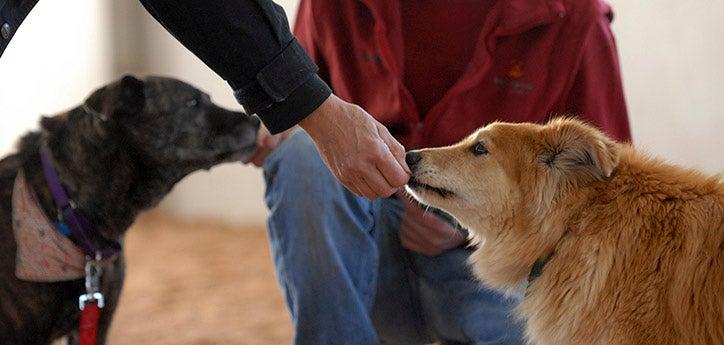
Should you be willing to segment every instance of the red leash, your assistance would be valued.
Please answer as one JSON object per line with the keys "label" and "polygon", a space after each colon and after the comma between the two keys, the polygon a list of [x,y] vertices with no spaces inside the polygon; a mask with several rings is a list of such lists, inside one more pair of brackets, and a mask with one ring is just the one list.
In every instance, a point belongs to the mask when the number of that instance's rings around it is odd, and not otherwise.
{"label": "red leash", "polygon": [[99,320],[101,314],[101,310],[104,306],[104,297],[100,290],[100,279],[102,272],[99,260],[100,256],[99,254],[96,260],[87,260],[85,268],[85,280],[86,294],[79,296],[79,306],[81,313],[79,324],[79,345],[95,345],[98,330]]}
{"label": "red leash", "polygon": [[79,331],[79,345],[95,345],[98,327],[98,322],[100,317],[101,309],[97,302],[93,302],[85,305],[85,306],[81,313]]}

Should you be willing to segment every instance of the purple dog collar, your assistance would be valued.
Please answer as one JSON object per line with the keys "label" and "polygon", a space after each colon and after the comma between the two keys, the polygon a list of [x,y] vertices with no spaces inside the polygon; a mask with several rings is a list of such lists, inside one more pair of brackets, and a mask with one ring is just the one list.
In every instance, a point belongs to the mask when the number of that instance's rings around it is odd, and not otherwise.
{"label": "purple dog collar", "polygon": [[96,259],[99,254],[103,258],[110,257],[121,251],[121,244],[117,241],[108,239],[100,235],[92,224],[84,217],[77,212],[74,204],[67,194],[61,183],[57,172],[53,166],[51,160],[52,155],[46,143],[43,143],[40,148],[40,154],[43,171],[49,189],[52,195],[59,213],[62,217],[61,222],[65,223],[70,229],[71,234],[71,238],[82,250],[88,257]]}

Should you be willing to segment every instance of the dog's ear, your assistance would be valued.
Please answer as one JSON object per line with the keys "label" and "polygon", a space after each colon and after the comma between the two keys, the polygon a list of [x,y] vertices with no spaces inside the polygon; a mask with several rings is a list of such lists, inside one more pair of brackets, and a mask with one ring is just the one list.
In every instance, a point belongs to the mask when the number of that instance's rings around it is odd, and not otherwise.
{"label": "dog's ear", "polygon": [[104,120],[111,118],[116,118],[132,116],[141,113],[145,102],[144,91],[144,82],[132,76],[126,74],[120,80],[96,90],[87,98],[83,105],[85,111],[90,115],[94,115]]}
{"label": "dog's ear", "polygon": [[105,105],[104,103],[107,87],[103,87],[98,89],[91,94],[86,100],[83,105],[85,111],[91,114],[103,114],[103,117],[108,117],[105,115],[108,109],[104,109]]}
{"label": "dog's ear", "polygon": [[142,111],[145,103],[144,86],[144,82],[130,75],[125,75],[116,83],[113,98],[113,102],[114,106],[112,112],[112,116],[132,116],[139,115]]}
{"label": "dog's ear", "polygon": [[64,127],[63,122],[58,116],[42,116],[40,122],[41,127],[46,130],[50,132],[55,132],[59,130]]}
{"label": "dog's ear", "polygon": [[553,119],[544,127],[545,135],[544,149],[540,157],[540,161],[552,169],[556,169],[583,177],[591,177],[596,180],[603,180],[611,176],[619,161],[619,145],[595,128],[581,121],[569,118]]}

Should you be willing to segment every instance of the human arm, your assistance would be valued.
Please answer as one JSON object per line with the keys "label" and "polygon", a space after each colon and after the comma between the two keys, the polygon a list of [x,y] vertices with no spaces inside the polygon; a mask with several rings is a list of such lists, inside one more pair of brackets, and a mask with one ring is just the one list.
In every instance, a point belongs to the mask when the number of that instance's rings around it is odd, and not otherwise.
{"label": "human arm", "polygon": [[317,68],[291,33],[286,16],[282,8],[269,0],[216,0],[211,2],[194,0],[140,0],[149,13],[165,27],[175,38],[198,57],[217,74],[230,84],[238,101],[248,113],[258,115],[272,133],[279,133],[295,125],[325,101],[332,91],[316,74]]}
{"label": "human arm", "polygon": [[[331,94],[330,88],[316,73],[317,67],[289,31],[287,19],[281,7],[268,0],[218,0],[211,2],[192,0],[140,0],[146,9],[174,36],[213,70],[230,84],[237,99],[247,112],[257,114],[272,134],[280,133],[299,123],[313,138],[325,162],[338,179],[353,192],[372,198],[390,195],[407,181],[408,175],[402,146],[366,112],[357,106],[343,101]],[[355,137],[355,141],[341,139]]]}

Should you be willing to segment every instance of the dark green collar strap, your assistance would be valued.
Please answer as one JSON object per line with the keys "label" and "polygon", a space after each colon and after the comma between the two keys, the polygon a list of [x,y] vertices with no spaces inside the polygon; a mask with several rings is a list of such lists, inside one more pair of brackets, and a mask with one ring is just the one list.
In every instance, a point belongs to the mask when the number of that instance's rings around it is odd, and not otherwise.
{"label": "dark green collar strap", "polygon": [[528,285],[529,285],[537,278],[542,274],[544,267],[550,260],[554,253],[550,253],[550,254],[544,257],[538,259],[533,265],[528,277]]}

